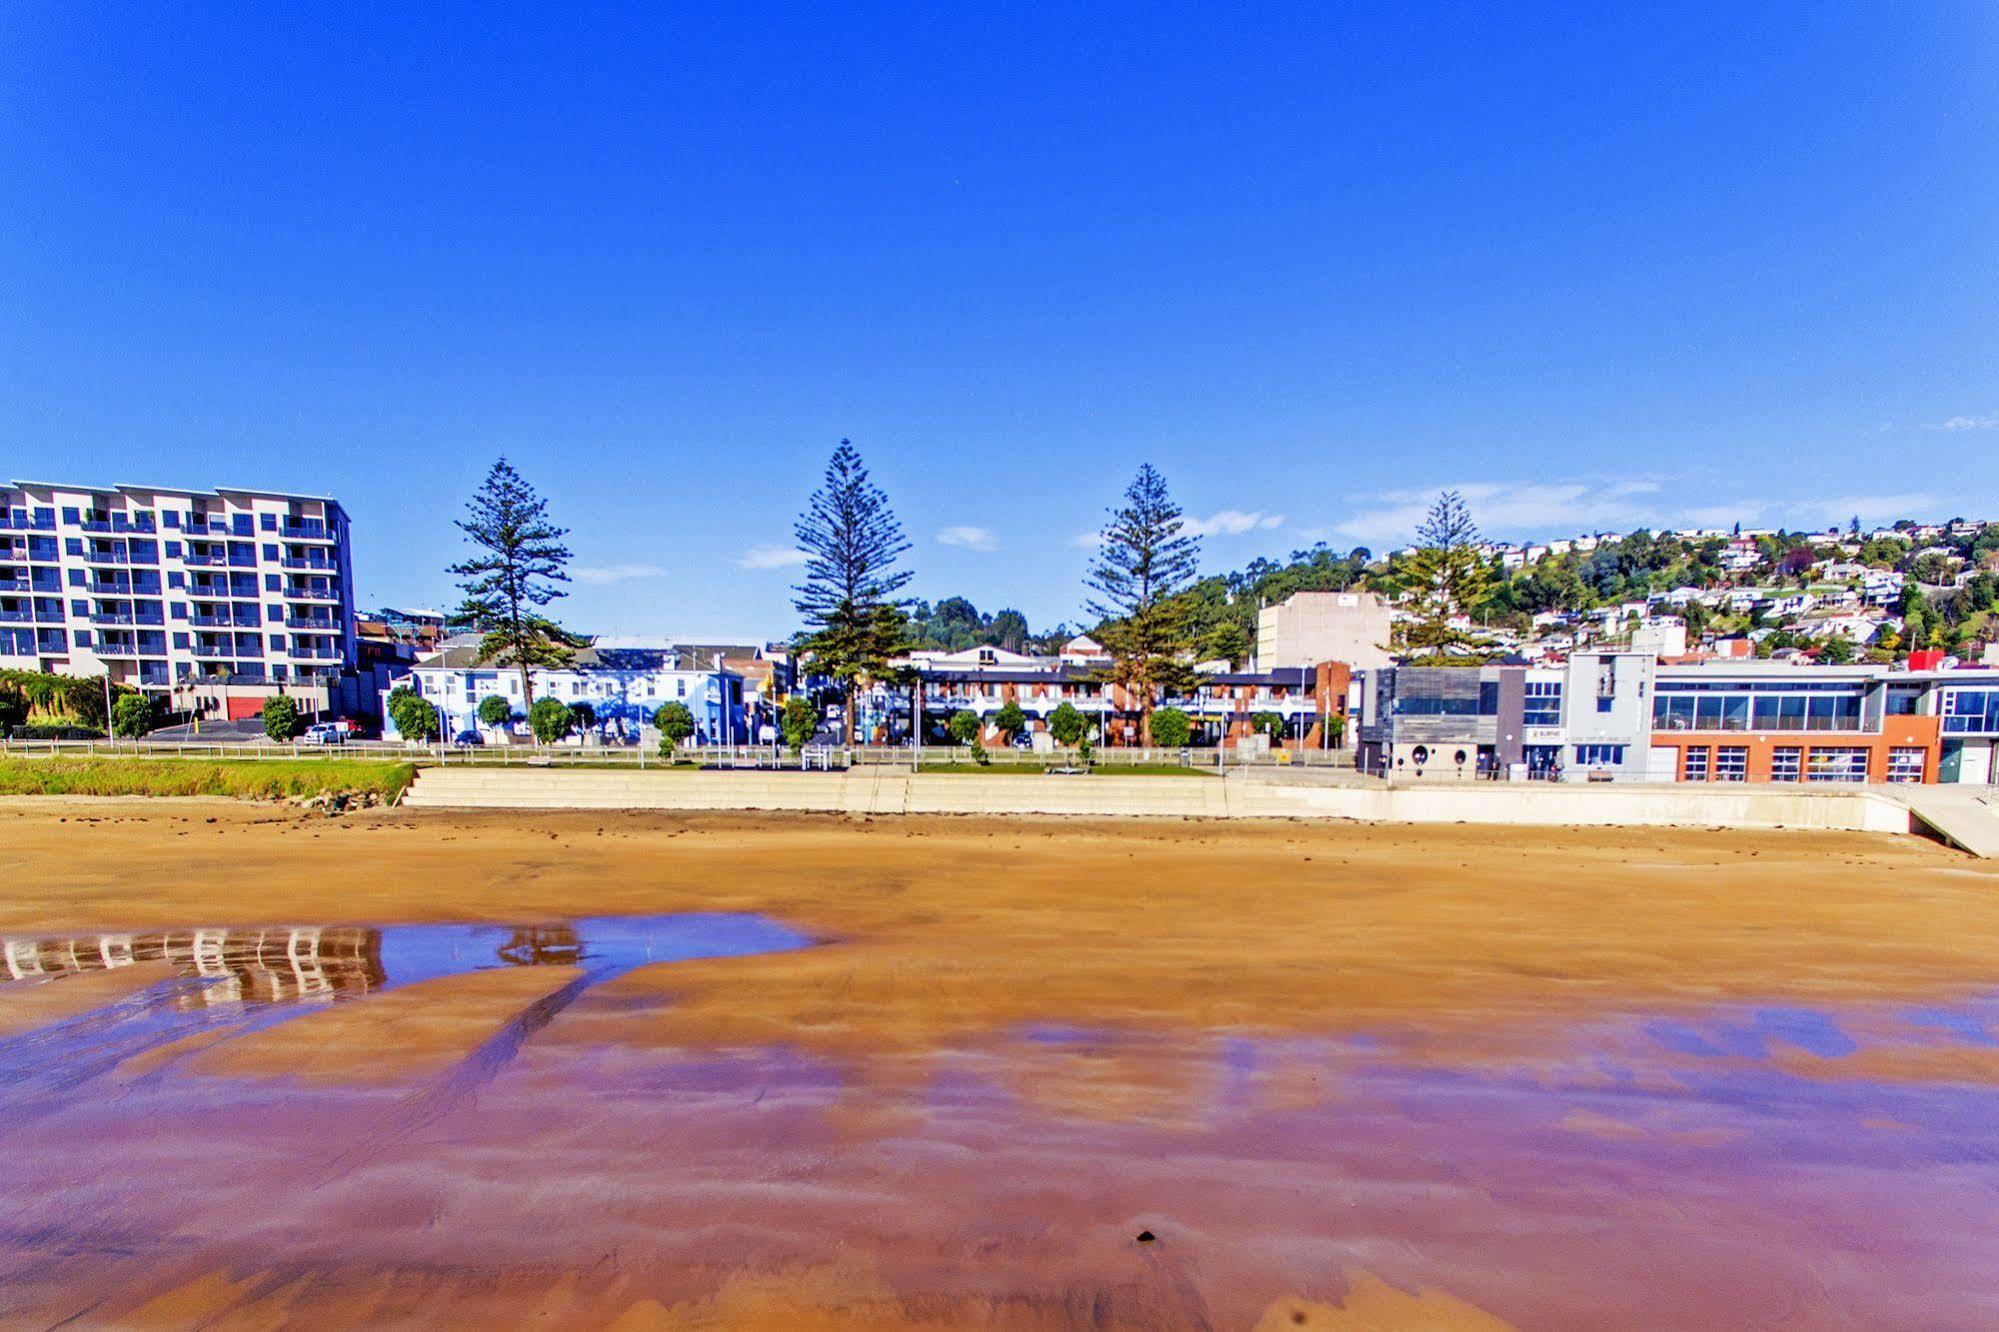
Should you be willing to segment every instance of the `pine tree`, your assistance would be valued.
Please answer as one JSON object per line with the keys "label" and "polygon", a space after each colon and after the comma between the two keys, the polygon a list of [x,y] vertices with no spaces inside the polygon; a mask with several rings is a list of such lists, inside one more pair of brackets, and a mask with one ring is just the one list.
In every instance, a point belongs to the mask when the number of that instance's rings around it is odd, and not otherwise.
{"label": "pine tree", "polygon": [[531,670],[535,667],[560,667],[570,662],[576,642],[541,610],[567,593],[557,584],[569,582],[566,567],[572,553],[561,543],[568,531],[547,520],[546,503],[502,456],[489,471],[482,486],[468,503],[469,516],[455,523],[480,550],[473,557],[450,567],[449,572],[459,577],[465,599],[455,616],[483,630],[477,656],[479,662],[503,661],[519,669],[526,708],[533,704]]}
{"label": "pine tree", "polygon": [[1397,624],[1392,633],[1395,647],[1412,658],[1431,664],[1478,664],[1491,649],[1490,639],[1455,626],[1452,619],[1474,613],[1492,599],[1493,579],[1491,568],[1478,552],[1479,531],[1460,493],[1448,490],[1440,495],[1416,533],[1420,544],[1407,561],[1404,571],[1419,595],[1416,617]]}
{"label": "pine tree", "polygon": [[1088,602],[1088,610],[1103,622],[1096,636],[1113,658],[1112,679],[1137,695],[1141,713],[1141,734],[1149,734],[1149,722],[1160,690],[1184,681],[1188,673],[1180,655],[1190,646],[1188,605],[1179,597],[1194,577],[1199,559],[1199,540],[1183,531],[1183,512],[1171,499],[1164,478],[1148,462],[1125,491],[1123,507],[1110,510],[1086,583],[1101,596]]}
{"label": "pine tree", "polygon": [[847,439],[841,439],[826,468],[821,486],[793,528],[798,545],[807,555],[805,581],[795,588],[794,605],[808,627],[799,646],[813,654],[815,669],[843,683],[846,702],[844,728],[846,745],[854,744],[856,697],[860,680],[883,678],[889,660],[906,648],[906,600],[897,597],[914,573],[893,568],[899,555],[911,549],[883,491],[874,485],[860,456]]}

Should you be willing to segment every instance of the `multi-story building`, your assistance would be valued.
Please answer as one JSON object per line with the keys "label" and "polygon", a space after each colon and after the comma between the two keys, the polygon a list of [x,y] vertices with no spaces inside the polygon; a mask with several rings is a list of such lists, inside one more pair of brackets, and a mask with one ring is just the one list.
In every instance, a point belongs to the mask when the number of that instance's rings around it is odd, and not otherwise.
{"label": "multi-story building", "polygon": [[80,675],[108,674],[117,682],[182,696],[177,702],[213,697],[232,715],[252,715],[279,685],[329,690],[357,659],[348,518],[332,498],[245,489],[189,490],[134,485],[88,486],[19,481],[0,489],[0,665]]}
{"label": "multi-story building", "polygon": [[1360,753],[1362,769],[1382,775],[1452,779],[1513,776],[1681,782],[1993,783],[1999,777],[1999,669],[1908,670],[1869,665],[1834,667],[1740,660],[1687,664],[1655,663],[1643,654],[1582,654],[1560,667],[1510,664],[1460,668],[1393,668],[1367,676]]}
{"label": "multi-story building", "polygon": [[1260,668],[1307,667],[1328,661],[1342,661],[1357,670],[1376,669],[1391,664],[1389,649],[1391,618],[1389,605],[1376,594],[1364,592],[1297,592],[1280,604],[1261,607],[1258,617],[1256,663]]}

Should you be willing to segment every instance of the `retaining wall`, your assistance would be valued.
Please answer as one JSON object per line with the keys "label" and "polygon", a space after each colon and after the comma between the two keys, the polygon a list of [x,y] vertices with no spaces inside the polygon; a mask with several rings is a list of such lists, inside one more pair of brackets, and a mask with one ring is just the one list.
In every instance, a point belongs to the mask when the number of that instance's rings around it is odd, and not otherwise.
{"label": "retaining wall", "polygon": [[1557,825],[1800,828],[1907,833],[1911,827],[1909,808],[1878,792],[1666,786],[1504,785],[1412,788],[1377,785],[1288,783],[1272,776],[1184,777],[920,775],[891,768],[856,769],[845,773],[662,773],[426,768],[404,799],[409,806],[439,808],[726,810],[835,812],[855,815],[922,814],[1055,815],[1094,817],[1306,817],[1421,823],[1469,822],[1545,826]]}

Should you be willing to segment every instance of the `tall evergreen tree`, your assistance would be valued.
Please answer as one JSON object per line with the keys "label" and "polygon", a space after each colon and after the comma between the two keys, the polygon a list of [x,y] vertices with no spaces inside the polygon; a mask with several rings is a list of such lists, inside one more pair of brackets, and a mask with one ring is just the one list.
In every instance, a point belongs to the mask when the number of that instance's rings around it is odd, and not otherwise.
{"label": "tall evergreen tree", "polygon": [[817,670],[843,683],[845,694],[845,743],[854,744],[856,697],[860,680],[885,678],[888,660],[904,649],[906,636],[905,600],[897,596],[914,574],[893,568],[899,556],[911,548],[882,490],[873,484],[860,456],[848,440],[842,439],[827,465],[821,485],[794,526],[795,540],[807,556],[804,582],[796,587],[794,605],[808,627],[799,646],[813,653]]}
{"label": "tall evergreen tree", "polygon": [[1128,487],[1121,507],[1111,509],[1085,583],[1099,595],[1087,603],[1089,611],[1103,622],[1097,637],[1113,658],[1112,679],[1137,695],[1141,713],[1141,734],[1148,734],[1151,715],[1161,689],[1184,679],[1188,672],[1180,656],[1190,646],[1188,605],[1179,597],[1192,581],[1198,566],[1199,541],[1184,531],[1183,512],[1171,499],[1164,477],[1148,462]]}
{"label": "tall evergreen tree", "polygon": [[489,471],[482,486],[468,503],[468,517],[455,523],[478,549],[472,557],[450,567],[449,572],[459,577],[465,599],[455,616],[483,630],[478,652],[479,662],[502,661],[519,669],[526,708],[533,704],[531,670],[535,667],[560,667],[571,660],[575,641],[541,610],[567,593],[558,585],[570,581],[565,568],[572,554],[561,542],[569,530],[554,525],[546,516],[546,503],[502,456]]}
{"label": "tall evergreen tree", "polygon": [[1456,617],[1473,615],[1493,596],[1493,571],[1478,551],[1479,531],[1460,493],[1446,490],[1433,505],[1417,532],[1419,545],[1403,568],[1419,597],[1417,615],[1396,625],[1392,633],[1393,645],[1413,659],[1430,664],[1478,664],[1491,649],[1491,640],[1451,623]]}

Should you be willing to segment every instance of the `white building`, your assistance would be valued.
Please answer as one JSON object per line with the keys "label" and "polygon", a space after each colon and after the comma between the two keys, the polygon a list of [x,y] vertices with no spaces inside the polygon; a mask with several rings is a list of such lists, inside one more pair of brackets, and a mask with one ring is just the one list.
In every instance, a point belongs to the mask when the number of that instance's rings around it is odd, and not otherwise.
{"label": "white building", "polygon": [[[695,718],[697,744],[750,744],[741,676],[671,649],[590,647],[578,650],[567,667],[532,669],[534,699],[555,698],[566,704],[589,703],[596,721],[591,738],[613,743],[635,742],[660,705],[675,701],[686,705]],[[479,662],[477,635],[462,635],[411,667],[409,685],[442,713],[450,737],[474,731],[497,740],[505,734],[525,734],[526,699],[519,670],[499,662]],[[504,699],[512,710],[514,722],[496,728],[478,719],[479,705],[489,696]],[[385,719],[385,736],[394,736],[393,719]]]}
{"label": "white building", "polygon": [[355,620],[348,517],[333,498],[230,488],[207,491],[131,485],[91,486],[17,481],[0,488],[0,666],[81,675],[109,674],[114,681],[157,691],[251,686],[241,694],[250,716],[276,685],[325,683],[356,664]]}

